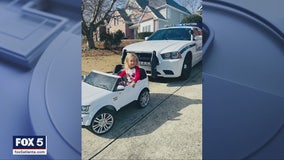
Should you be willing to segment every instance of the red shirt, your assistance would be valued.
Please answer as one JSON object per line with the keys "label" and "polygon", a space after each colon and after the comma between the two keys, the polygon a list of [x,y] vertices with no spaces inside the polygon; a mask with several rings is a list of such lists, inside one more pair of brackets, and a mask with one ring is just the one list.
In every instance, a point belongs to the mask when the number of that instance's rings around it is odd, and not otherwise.
{"label": "red shirt", "polygon": [[129,70],[124,69],[119,75],[121,77],[125,76],[126,75],[127,75],[128,83],[131,83],[133,81],[136,83],[139,79],[140,81],[140,68],[137,66],[136,66],[132,69],[127,69]]}

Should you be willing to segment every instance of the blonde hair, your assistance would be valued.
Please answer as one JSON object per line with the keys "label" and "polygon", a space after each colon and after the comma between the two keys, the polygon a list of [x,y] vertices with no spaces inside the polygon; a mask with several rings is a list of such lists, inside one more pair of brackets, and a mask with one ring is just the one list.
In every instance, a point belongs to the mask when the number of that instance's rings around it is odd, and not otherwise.
{"label": "blonde hair", "polygon": [[133,53],[127,53],[127,55],[124,62],[124,68],[126,69],[130,69],[129,64],[129,59],[133,57],[136,61],[136,66],[138,66],[139,68],[140,63],[137,55]]}

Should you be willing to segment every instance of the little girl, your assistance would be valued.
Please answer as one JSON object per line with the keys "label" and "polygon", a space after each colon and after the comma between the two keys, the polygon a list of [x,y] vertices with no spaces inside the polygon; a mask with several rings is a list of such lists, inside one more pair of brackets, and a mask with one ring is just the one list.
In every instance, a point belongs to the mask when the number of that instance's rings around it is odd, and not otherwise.
{"label": "little girl", "polygon": [[138,80],[140,80],[140,75],[139,60],[137,56],[133,53],[128,53],[125,59],[124,68],[124,69],[119,75],[120,77],[127,76],[127,84],[133,87],[134,88]]}

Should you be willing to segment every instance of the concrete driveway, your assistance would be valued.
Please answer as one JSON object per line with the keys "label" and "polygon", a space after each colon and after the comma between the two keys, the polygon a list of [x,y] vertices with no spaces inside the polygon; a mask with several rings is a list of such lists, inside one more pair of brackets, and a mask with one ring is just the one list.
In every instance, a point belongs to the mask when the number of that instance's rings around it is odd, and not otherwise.
{"label": "concrete driveway", "polygon": [[134,102],[126,106],[118,112],[115,126],[107,133],[101,136],[97,136],[85,128],[82,128],[82,159],[168,159],[202,159],[202,77],[201,79],[202,64],[200,63],[193,68],[190,78],[185,81],[180,81],[176,79],[159,79],[150,81],[151,102],[146,108],[142,109],[138,108]]}

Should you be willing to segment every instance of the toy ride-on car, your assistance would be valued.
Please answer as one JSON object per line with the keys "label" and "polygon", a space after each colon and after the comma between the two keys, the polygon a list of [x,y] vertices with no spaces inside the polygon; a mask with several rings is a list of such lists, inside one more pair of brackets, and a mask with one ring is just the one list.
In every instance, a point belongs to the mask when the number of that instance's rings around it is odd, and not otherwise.
{"label": "toy ride-on car", "polygon": [[141,73],[140,79],[136,84],[134,88],[130,86],[121,85],[125,83],[124,79],[116,74],[110,74],[97,71],[91,71],[82,82],[82,99],[81,112],[82,126],[86,126],[93,132],[98,135],[103,134],[109,131],[113,127],[115,120],[115,113],[120,109],[130,103],[136,101],[138,106],[144,108],[149,104],[150,97],[149,90],[148,78],[146,74],[145,70],[141,69]]}

